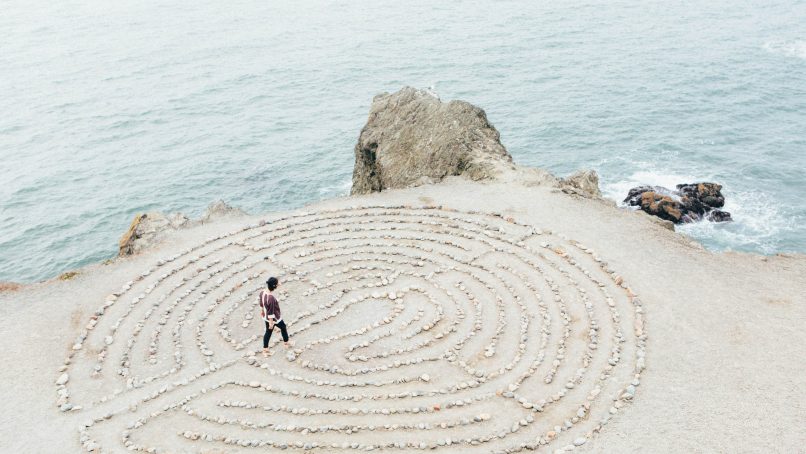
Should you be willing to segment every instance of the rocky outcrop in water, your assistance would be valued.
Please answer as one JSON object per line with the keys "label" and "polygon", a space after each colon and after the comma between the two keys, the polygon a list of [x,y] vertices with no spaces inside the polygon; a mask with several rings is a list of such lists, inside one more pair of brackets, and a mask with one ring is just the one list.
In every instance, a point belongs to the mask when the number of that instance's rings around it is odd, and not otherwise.
{"label": "rocky outcrop in water", "polygon": [[233,207],[220,200],[210,204],[200,219],[194,221],[181,213],[164,214],[160,212],[152,212],[139,214],[135,216],[129,228],[119,241],[119,256],[123,256],[135,254],[149,248],[159,241],[164,233],[170,231],[206,223],[227,216],[238,216],[246,214],[243,210]]}
{"label": "rocky outcrop in water", "polygon": [[623,202],[628,205],[638,207],[647,213],[675,223],[686,223],[707,220],[714,222],[732,221],[730,213],[719,209],[723,207],[725,199],[721,192],[722,186],[715,183],[702,182],[691,184],[680,184],[673,190],[658,186],[639,186],[631,189]]}
{"label": "rocky outcrop in water", "polygon": [[365,194],[391,188],[401,188],[439,182],[448,175],[463,175],[475,181],[493,178],[502,166],[512,167],[512,158],[501,143],[499,133],[488,120],[483,110],[464,101],[452,101],[444,103],[430,92],[406,87],[395,93],[378,95],[373,100],[368,120],[362,130],[354,150],[355,158],[351,194]]}

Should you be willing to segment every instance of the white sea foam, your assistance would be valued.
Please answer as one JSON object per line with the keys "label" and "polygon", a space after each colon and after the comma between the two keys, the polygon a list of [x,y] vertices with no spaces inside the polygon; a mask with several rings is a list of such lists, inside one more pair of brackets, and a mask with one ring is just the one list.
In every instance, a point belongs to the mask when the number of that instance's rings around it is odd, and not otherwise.
{"label": "white sea foam", "polygon": [[673,190],[677,184],[708,180],[702,176],[696,177],[692,175],[678,174],[669,174],[663,173],[653,170],[641,170],[633,173],[625,179],[609,182],[605,182],[602,186],[603,195],[608,198],[615,200],[618,204],[622,204],[622,202],[631,188],[643,185],[660,186]]}
{"label": "white sea foam", "polygon": [[352,178],[348,177],[337,184],[333,185],[326,186],[319,188],[320,195],[326,198],[331,197],[337,197],[342,196],[349,195],[352,184]]}
{"label": "white sea foam", "polygon": [[[677,225],[677,230],[705,243],[712,249],[725,250],[752,251],[770,254],[779,251],[782,236],[796,232],[799,223],[798,218],[767,193],[753,190],[749,191],[736,191],[723,181],[715,181],[722,184],[726,201],[723,209],[731,213],[734,222],[718,223],[706,221]],[[625,206],[622,202],[631,188],[641,185],[657,185],[673,190],[677,184],[715,180],[709,176],[677,174],[667,174],[651,170],[642,170],[633,173],[626,179],[604,183],[602,189],[604,195],[614,200],[621,206]]]}
{"label": "white sea foam", "polygon": [[769,254],[777,252],[780,248],[781,238],[796,231],[799,223],[797,217],[788,212],[787,207],[783,206],[767,193],[756,191],[738,191],[734,192],[727,189],[723,189],[726,199],[725,210],[731,213],[734,222],[728,223],[701,222],[679,226],[681,231],[698,239],[707,241],[718,249],[753,251]]}
{"label": "white sea foam", "polygon": [[768,51],[775,54],[780,55],[800,58],[801,59],[806,59],[806,40],[794,39],[790,40],[786,40],[774,39],[776,40],[771,40],[764,43],[763,48]]}

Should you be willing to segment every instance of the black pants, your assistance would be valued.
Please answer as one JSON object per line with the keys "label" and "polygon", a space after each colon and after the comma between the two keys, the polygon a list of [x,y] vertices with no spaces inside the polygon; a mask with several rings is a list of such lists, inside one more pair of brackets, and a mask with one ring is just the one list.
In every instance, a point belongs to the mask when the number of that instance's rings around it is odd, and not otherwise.
{"label": "black pants", "polygon": [[[269,342],[272,334],[273,328],[269,328],[269,322],[265,322],[266,331],[265,331],[263,339],[263,348],[268,348]],[[281,321],[275,324],[275,326],[280,328],[281,333],[284,342],[288,342],[289,338],[285,322],[281,320]]]}

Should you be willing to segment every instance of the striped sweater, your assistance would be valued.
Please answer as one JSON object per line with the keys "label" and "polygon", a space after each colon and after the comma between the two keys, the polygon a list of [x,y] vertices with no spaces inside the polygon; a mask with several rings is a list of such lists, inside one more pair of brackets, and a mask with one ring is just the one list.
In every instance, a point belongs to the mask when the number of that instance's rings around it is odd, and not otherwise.
{"label": "striped sweater", "polygon": [[278,301],[276,299],[273,295],[262,290],[259,296],[259,304],[261,308],[261,316],[264,321],[272,321],[276,323],[282,321],[281,312]]}

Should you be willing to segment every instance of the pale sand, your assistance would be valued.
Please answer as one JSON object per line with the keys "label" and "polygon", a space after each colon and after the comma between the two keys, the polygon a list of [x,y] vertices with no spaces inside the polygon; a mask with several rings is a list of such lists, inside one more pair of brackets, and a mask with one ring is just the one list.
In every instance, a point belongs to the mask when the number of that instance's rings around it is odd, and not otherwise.
{"label": "pale sand", "polygon": [[[591,256],[557,235],[528,235],[528,229],[503,219],[433,210],[405,209],[394,215],[371,214],[372,225],[346,219],[353,227],[386,226],[396,215],[464,217],[482,224],[467,224],[454,231],[490,239],[503,251],[488,253],[478,240],[440,234],[439,227],[426,224],[382,231],[392,236],[386,239],[357,240],[380,232],[363,230],[322,236],[316,244],[291,248],[274,258],[309,274],[323,289],[309,296],[310,282],[287,280],[280,302],[292,333],[310,322],[345,307],[345,311],[294,336],[302,355],[291,364],[276,345],[276,355],[254,361],[242,355],[259,348],[259,339],[242,349],[226,343],[222,334],[239,339],[263,334],[254,314],[254,291],[278,265],[263,261],[248,271],[261,275],[223,297],[243,275],[234,278],[238,264],[218,275],[189,281],[210,293],[192,292],[176,305],[155,341],[155,365],[150,365],[148,348],[165,308],[185,293],[170,294],[147,318],[139,335],[131,337],[136,323],[181,276],[192,277],[198,264],[221,259],[201,276],[243,256],[242,265],[279,251],[276,241],[292,240],[304,232],[290,233],[272,243],[276,246],[256,252],[230,245],[165,279],[136,305],[105,348],[110,328],[134,298],[166,270],[186,263],[186,257],[155,268],[157,261],[204,242],[208,238],[282,215],[282,213],[223,220],[174,234],[159,248],[109,265],[89,266],[69,282],[45,282],[0,296],[3,350],[0,452],[82,452],[82,442],[103,452],[125,452],[122,435],[128,424],[194,394],[187,408],[195,413],[266,424],[375,426],[352,434],[273,431],[200,420],[179,407],[147,420],[129,433],[131,442],[165,452],[264,452],[267,449],[188,439],[177,432],[292,443],[320,443],[314,452],[353,452],[331,448],[344,442],[370,446],[389,442],[432,443],[452,438],[444,452],[491,452],[536,442],[587,402],[591,409],[540,451],[547,453],[579,441],[578,452],[803,452],[806,435],[806,259],[709,252],[644,217],[600,202],[518,183],[473,184],[455,177],[442,184],[314,203],[294,213],[330,211],[354,206],[440,206],[510,215],[519,224],[562,234],[594,250],[640,297],[645,325],[640,324],[626,289],[617,286]],[[110,295],[151,267],[156,269],[105,311],[67,369],[69,402],[85,408],[59,412],[56,382],[59,368],[93,313]],[[395,359],[430,358],[477,330],[458,350],[457,357],[351,376],[302,367],[309,364],[338,364],[342,370],[391,364]],[[175,349],[182,352],[182,368],[168,377],[126,392],[126,379],[116,374],[128,340],[133,339],[130,373],[141,378],[172,369]],[[418,268],[417,257],[391,254],[399,263],[375,262],[388,270],[351,270],[326,255],[344,251],[343,261],[399,250],[420,251],[427,262]],[[559,339],[564,335],[559,305],[539,272],[519,258],[528,254],[556,281],[571,319],[564,358],[556,363]],[[380,288],[363,288],[355,294],[380,293],[351,306],[346,296],[323,310],[348,274],[358,287],[398,271],[402,273]],[[580,372],[575,386],[541,412],[525,408],[515,399],[494,395],[512,382],[522,383],[514,395],[538,406]],[[636,353],[646,332],[646,367],[632,397],[598,430],[614,402],[641,368]],[[494,296],[461,266],[440,273],[432,258],[442,264],[452,261],[441,253],[464,255],[503,300],[496,305]],[[361,411],[442,405],[440,412],[364,415]],[[339,410],[349,414],[298,415],[283,411],[263,411],[262,406]],[[385,381],[406,376],[411,382],[381,386],[335,387],[325,382]],[[386,396],[357,402],[283,395],[284,390],[329,396]],[[589,321],[581,295],[587,295],[599,328],[598,343],[590,350]],[[317,339],[341,335],[388,317],[393,322],[370,328],[369,332],[318,344]],[[614,368],[607,365],[617,327],[622,329],[621,355]],[[512,370],[474,382],[472,367],[489,374],[510,363]],[[389,358],[349,358],[348,346],[373,340],[352,353],[369,357],[387,351]],[[392,301],[381,293],[422,285],[425,295],[413,289]],[[241,401],[259,405],[257,409],[225,408],[216,403]],[[223,301],[195,333],[200,316],[220,297]],[[107,351],[99,378],[91,378],[98,352]],[[226,367],[192,380],[211,360]],[[533,365],[541,348],[541,327],[549,328],[543,352],[546,358]],[[198,391],[223,381],[243,381],[205,394]],[[601,289],[572,265],[576,262],[604,285]],[[505,232],[467,230],[474,225],[501,226]],[[466,438],[502,435],[477,445],[463,443]],[[116,413],[86,430],[80,441],[81,424]],[[175,345],[172,331],[187,307],[187,320],[177,332]],[[500,243],[495,238],[526,238],[523,245]],[[483,269],[507,264],[497,279]],[[528,339],[521,347],[518,340],[524,319]],[[447,409],[446,403],[468,398],[471,403]],[[422,391],[423,395],[394,398],[388,394]],[[474,307],[480,308],[484,324],[474,325]],[[173,388],[147,401],[141,401],[169,384]],[[617,323],[602,291],[612,296]],[[450,240],[467,247],[466,251],[435,240]],[[117,389],[123,392],[106,402],[97,401]],[[394,329],[394,335],[374,341],[373,336]],[[383,424],[415,425],[410,428],[384,429]],[[266,237],[249,241],[249,246],[269,244]],[[568,272],[579,288],[570,285],[560,272]],[[543,381],[554,366],[556,374],[549,385]],[[293,374],[281,377],[257,366]],[[218,323],[231,312],[222,332]],[[466,292],[479,296],[475,307]],[[464,318],[457,317],[456,307],[464,308]]]}

